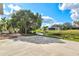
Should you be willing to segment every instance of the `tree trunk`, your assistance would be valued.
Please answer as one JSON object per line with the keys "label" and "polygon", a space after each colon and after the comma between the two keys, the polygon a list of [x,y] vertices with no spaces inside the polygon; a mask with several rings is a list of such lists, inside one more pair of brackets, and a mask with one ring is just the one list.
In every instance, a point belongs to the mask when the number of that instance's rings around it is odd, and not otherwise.
{"label": "tree trunk", "polygon": [[27,22],[26,21],[24,25],[25,31],[25,35],[29,34],[27,33],[28,27]]}
{"label": "tree trunk", "polygon": [[27,28],[25,26],[25,33],[27,36]]}

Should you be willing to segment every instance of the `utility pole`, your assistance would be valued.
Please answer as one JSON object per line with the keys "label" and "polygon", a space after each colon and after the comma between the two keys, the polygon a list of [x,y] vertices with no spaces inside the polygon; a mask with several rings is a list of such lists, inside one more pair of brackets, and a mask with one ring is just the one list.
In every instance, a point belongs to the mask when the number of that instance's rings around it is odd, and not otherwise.
{"label": "utility pole", "polygon": [[3,3],[0,3],[0,14],[3,14]]}

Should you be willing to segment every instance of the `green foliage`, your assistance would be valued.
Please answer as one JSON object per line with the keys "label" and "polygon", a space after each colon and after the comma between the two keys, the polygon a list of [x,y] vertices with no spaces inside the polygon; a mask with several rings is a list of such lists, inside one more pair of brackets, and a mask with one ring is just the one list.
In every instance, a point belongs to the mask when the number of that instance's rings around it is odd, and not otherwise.
{"label": "green foliage", "polygon": [[12,23],[11,22],[12,26],[13,27],[15,27],[13,28],[18,27],[20,30],[20,32],[26,34],[31,33],[31,31],[36,29],[40,28],[42,21],[41,15],[37,14],[39,13],[35,14],[33,13],[29,10],[21,10],[19,11],[18,11],[14,13],[13,13],[11,17],[12,17],[12,21],[11,19]]}
{"label": "green foliage", "polygon": [[7,30],[7,23],[6,25],[7,21],[5,16],[4,18],[1,18],[0,23],[0,30],[2,33],[2,30]]}
{"label": "green foliage", "polygon": [[44,26],[43,28],[43,32],[46,33],[48,29],[48,26]]}
{"label": "green foliage", "polygon": [[6,17],[2,18],[1,17],[0,26],[0,32],[5,31],[7,31],[8,29],[9,33],[10,33],[14,32],[15,34],[18,30],[21,34],[22,33],[26,34],[31,33],[32,30],[36,30],[36,29],[40,28],[42,21],[41,15],[40,15],[37,13],[35,14],[29,10],[21,10],[17,11],[11,14],[11,19],[6,19]]}

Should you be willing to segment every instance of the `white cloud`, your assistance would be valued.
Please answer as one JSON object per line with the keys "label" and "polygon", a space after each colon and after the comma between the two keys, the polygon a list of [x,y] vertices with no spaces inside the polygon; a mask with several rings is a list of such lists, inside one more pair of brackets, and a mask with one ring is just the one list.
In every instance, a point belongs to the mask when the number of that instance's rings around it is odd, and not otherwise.
{"label": "white cloud", "polygon": [[42,16],[43,21],[42,22],[42,27],[45,26],[51,26],[54,22],[54,18],[53,18],[49,16]]}
{"label": "white cloud", "polygon": [[21,9],[21,7],[17,5],[13,4],[10,4],[7,6],[13,10],[17,10],[16,11]]}
{"label": "white cloud", "polygon": [[46,16],[42,16],[42,18],[47,20],[48,19],[54,19],[52,17]]}
{"label": "white cloud", "polygon": [[75,21],[79,20],[79,8],[75,9],[72,9],[71,12],[71,18]]}
{"label": "white cloud", "polygon": [[60,10],[71,9],[75,9],[79,8],[79,3],[62,3],[64,4],[59,4],[59,8]]}
{"label": "white cloud", "polygon": [[5,10],[4,11],[4,15],[10,15],[10,12],[9,12]]}
{"label": "white cloud", "polygon": [[11,9],[10,13],[13,13],[13,11],[17,11],[21,9],[21,7],[17,5],[11,4],[10,4],[7,6]]}
{"label": "white cloud", "polygon": [[60,10],[64,10],[69,9],[71,14],[71,16],[69,17],[71,17],[73,21],[75,21],[79,20],[79,3],[62,3],[64,4],[60,4],[59,7]]}
{"label": "white cloud", "polygon": [[5,15],[9,15],[15,11],[17,11],[21,9],[21,7],[15,4],[11,4],[7,5],[8,7],[9,9],[10,7],[10,12],[5,10],[7,9],[4,8],[6,8],[4,3],[3,7],[4,9],[4,13]]}
{"label": "white cloud", "polygon": [[6,8],[4,3],[3,6],[4,10]]}
{"label": "white cloud", "polygon": [[11,13],[7,11],[6,10],[6,5],[4,3],[3,6],[4,15],[9,15]]}
{"label": "white cloud", "polygon": [[44,23],[48,23],[49,24],[54,22],[54,18],[47,16],[42,16],[43,21]]}
{"label": "white cloud", "polygon": [[66,8],[66,3],[62,3],[64,4],[59,4],[59,9],[61,10],[65,10]]}

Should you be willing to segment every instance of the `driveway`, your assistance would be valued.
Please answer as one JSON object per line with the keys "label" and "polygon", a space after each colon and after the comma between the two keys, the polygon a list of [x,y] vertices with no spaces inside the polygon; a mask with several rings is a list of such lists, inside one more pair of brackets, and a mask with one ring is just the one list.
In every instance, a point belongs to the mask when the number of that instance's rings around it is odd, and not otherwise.
{"label": "driveway", "polygon": [[40,36],[19,36],[19,37],[12,39],[10,39],[0,40],[0,55],[5,56],[78,56],[79,54],[79,43],[78,42],[70,41],[59,39],[46,37]]}

